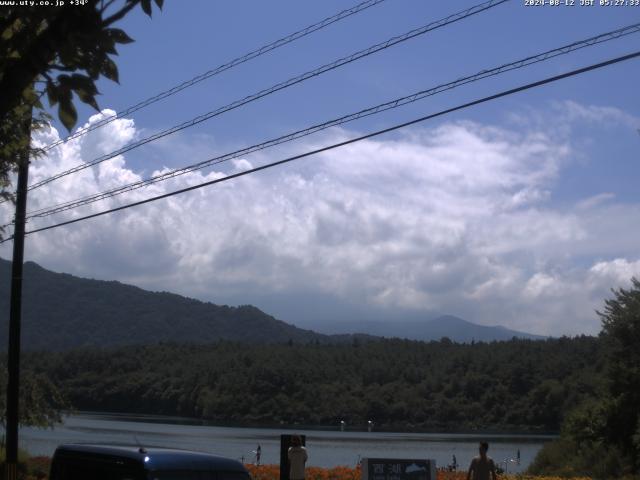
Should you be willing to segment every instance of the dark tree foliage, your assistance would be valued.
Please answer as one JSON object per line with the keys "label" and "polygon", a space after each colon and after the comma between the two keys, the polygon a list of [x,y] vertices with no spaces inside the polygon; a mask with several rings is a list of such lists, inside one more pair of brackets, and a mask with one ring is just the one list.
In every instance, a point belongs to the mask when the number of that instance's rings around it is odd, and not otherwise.
{"label": "dark tree foliage", "polygon": [[338,425],[340,420],[363,427],[372,419],[378,428],[426,430],[470,430],[557,431],[565,414],[598,386],[594,382],[600,367],[598,342],[593,336],[539,341],[517,340],[469,345],[449,342],[420,342],[401,340],[362,341],[355,344],[329,345],[307,344],[251,345],[225,342],[212,345],[165,344],[101,350],[85,349],[66,352],[29,354],[24,360],[34,371],[43,373],[67,393],[74,407],[80,410],[150,413],[195,417],[218,423],[261,426],[285,424]]}
{"label": "dark tree foliage", "polygon": [[[0,196],[8,198],[9,174],[19,164],[21,156],[29,142],[29,134],[25,135],[24,118],[33,116],[41,121],[44,108],[40,99],[46,95],[51,107],[58,106],[58,117],[67,129],[71,130],[77,121],[77,113],[74,104],[74,94],[81,101],[98,110],[98,105],[95,98],[98,92],[95,82],[102,76],[118,82],[118,69],[112,57],[117,55],[116,45],[134,41],[123,31],[112,26],[139,4],[147,15],[152,15],[151,0],[90,0],[86,4],[70,7],[43,6],[31,7],[27,5],[1,6],[0,14]],[[164,0],[155,0],[156,5],[161,8]]]}
{"label": "dark tree foliage", "polygon": [[[29,150],[30,136],[27,134],[30,122],[31,114],[31,109],[25,104],[20,104],[12,110],[6,115],[4,120],[0,122],[0,199],[4,200],[8,200],[13,197],[7,190],[11,182],[10,176],[14,169],[19,163],[24,155]],[[0,235],[4,232],[0,229]]]}
{"label": "dark tree foliage", "polygon": [[598,312],[602,320],[602,329],[599,340],[603,354],[604,366],[602,386],[568,415],[563,425],[560,439],[544,447],[530,469],[530,473],[592,476],[596,478],[617,478],[629,475],[640,476],[640,281],[634,278],[630,289],[613,290],[613,298],[605,300],[604,312]]}
{"label": "dark tree foliage", "polygon": [[[21,371],[20,396],[20,417],[19,421],[21,425],[41,427],[41,428],[50,427],[61,420],[61,412],[72,408],[66,396],[43,372],[36,372],[28,368]],[[0,424],[5,425],[6,401],[7,371],[6,359],[0,359]]]}
{"label": "dark tree foliage", "polygon": [[[44,80],[46,93],[50,104],[59,106],[58,114],[62,123],[69,129],[76,125],[77,115],[72,100],[74,92],[81,101],[99,109],[95,97],[98,92],[94,82],[101,76],[118,82],[118,69],[111,56],[117,55],[116,45],[133,41],[124,31],[111,26],[127,15],[135,6],[140,5],[148,15],[152,14],[151,0],[125,0],[121,2],[109,1],[91,1],[73,8],[51,7],[30,8],[23,6],[4,6],[0,12],[0,121],[21,104],[38,106],[30,91],[37,80]],[[158,7],[162,7],[163,0],[154,0]]]}
{"label": "dark tree foliage", "polygon": [[[77,114],[73,102],[74,93],[81,101],[99,109],[95,97],[99,93],[94,83],[102,76],[118,82],[118,70],[112,56],[117,55],[116,45],[133,42],[125,32],[112,26],[139,4],[147,15],[153,14],[151,0],[93,1],[71,8],[40,6],[35,8],[19,4],[0,7],[0,199],[11,199],[12,195],[8,192],[11,174],[21,162],[27,161],[34,152],[30,150],[29,128],[38,128],[47,118],[40,97],[47,96],[51,107],[58,106],[59,119],[69,131],[76,124]],[[28,372],[23,375],[21,386],[21,424],[47,426],[59,418],[59,410],[68,406],[55,385],[44,375],[32,375]],[[0,376],[6,375],[6,368],[0,365]],[[0,389],[5,389],[6,381],[0,378]],[[0,402],[4,402],[6,393],[2,390],[0,394]],[[164,0],[155,0],[156,5],[161,8]],[[0,404],[0,410],[4,416],[5,406]]]}
{"label": "dark tree foliage", "polygon": [[619,447],[623,454],[628,459],[632,472],[640,475],[640,281],[633,277],[631,289],[613,290],[614,298],[606,300],[604,312],[599,313],[603,325],[601,336],[607,352],[608,402],[609,411],[608,422],[605,434],[608,440]]}
{"label": "dark tree foliage", "polygon": [[[8,189],[11,183],[11,175],[21,162],[40,157],[41,151],[31,147],[29,130],[35,130],[43,127],[50,119],[49,115],[42,110],[32,117],[32,109],[25,102],[16,107],[5,117],[5,121],[0,121],[0,201],[13,200],[13,195]],[[0,226],[0,240],[4,235],[6,226]],[[35,98],[35,93],[32,88],[27,94]]]}

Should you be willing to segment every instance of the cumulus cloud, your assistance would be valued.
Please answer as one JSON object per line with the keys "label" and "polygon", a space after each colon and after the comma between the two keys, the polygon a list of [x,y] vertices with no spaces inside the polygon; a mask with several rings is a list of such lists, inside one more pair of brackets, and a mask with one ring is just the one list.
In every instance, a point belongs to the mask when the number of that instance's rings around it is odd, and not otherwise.
{"label": "cumulus cloud", "polygon": [[[374,312],[377,308],[392,312],[444,312],[460,315],[472,321],[553,335],[597,332],[599,324],[594,312],[611,287],[626,285],[632,275],[640,275],[640,262],[633,250],[640,240],[640,229],[629,230],[625,217],[639,214],[640,205],[618,205],[609,191],[580,201],[574,208],[558,208],[549,201],[556,181],[574,152],[569,140],[547,135],[544,129],[511,129],[465,121],[409,130],[392,138],[364,141],[288,165],[136,208],[30,236],[26,256],[49,268],[95,278],[116,279],[153,289],[173,291],[215,302],[239,299],[239,303],[251,303],[253,298],[306,291],[342,302],[357,302]],[[30,211],[144,178],[142,170],[135,170],[124,156],[120,156],[31,192]],[[32,164],[31,177],[34,182],[125,145],[137,136],[135,123],[121,118],[90,135],[67,143]],[[228,172],[242,171],[274,158],[266,154],[237,160],[227,167],[192,173],[48,219],[31,221],[30,227],[43,226],[224,176]],[[299,146],[300,150],[349,138],[354,133],[336,128],[317,141]],[[593,109],[571,103],[567,111],[582,118],[595,114]],[[53,129],[38,133],[35,141],[46,144],[59,137]],[[146,166],[143,170],[157,173],[167,170],[164,165]],[[179,139],[173,141],[176,149],[185,148]],[[7,220],[11,213],[6,209],[1,212]]]}

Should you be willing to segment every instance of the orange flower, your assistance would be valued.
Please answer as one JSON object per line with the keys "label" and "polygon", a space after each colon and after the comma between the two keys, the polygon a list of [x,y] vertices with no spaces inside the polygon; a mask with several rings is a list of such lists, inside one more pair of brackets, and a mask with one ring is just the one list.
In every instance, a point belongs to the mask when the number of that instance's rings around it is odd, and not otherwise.
{"label": "orange flower", "polygon": [[[330,468],[314,467],[306,467],[306,480],[361,480],[361,471],[360,467],[339,466]],[[279,480],[279,465],[265,465],[257,466],[249,464],[245,465],[254,480]],[[559,477],[540,477],[524,475],[506,474],[508,475],[499,475],[499,480],[564,480]],[[436,480],[466,480],[466,472],[462,471],[453,472],[445,471],[437,471]],[[571,480],[593,480],[585,477],[586,478],[575,478]]]}

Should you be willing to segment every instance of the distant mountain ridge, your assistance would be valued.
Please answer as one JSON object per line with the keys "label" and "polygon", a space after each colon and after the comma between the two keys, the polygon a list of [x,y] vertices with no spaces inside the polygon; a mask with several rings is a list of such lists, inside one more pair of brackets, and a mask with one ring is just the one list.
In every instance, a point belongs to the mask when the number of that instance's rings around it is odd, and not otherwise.
{"label": "distant mountain ridge", "polygon": [[444,315],[422,323],[412,322],[407,322],[399,331],[411,332],[411,338],[422,340],[438,340],[445,336],[457,342],[462,342],[466,343],[474,341],[497,341],[510,340],[514,337],[518,338],[536,340],[541,340],[547,337],[540,336],[518,331],[512,330],[502,326],[485,326],[472,323],[455,316],[449,315]]}
{"label": "distant mountain ridge", "polygon": [[[498,327],[483,327],[452,316],[443,316],[427,321],[398,321],[363,323],[340,326],[339,333],[319,333],[283,322],[250,305],[235,307],[217,305],[165,292],[152,292],[118,282],[87,279],[50,271],[31,261],[24,264],[22,348],[26,350],[63,350],[81,347],[107,347],[138,344],[156,344],[162,342],[209,343],[223,340],[253,343],[317,342],[322,343],[338,343],[372,339],[372,335],[420,340],[440,340],[443,336],[457,342],[508,340],[513,337],[537,339],[544,338]],[[0,259],[0,351],[5,350],[7,345],[11,262]]]}
{"label": "distant mountain ridge", "polygon": [[435,318],[420,320],[415,319],[407,320],[394,320],[386,322],[376,321],[344,322],[339,325],[335,324],[325,326],[322,331],[326,332],[330,330],[336,332],[345,333],[352,333],[367,332],[367,334],[382,337],[395,337],[426,341],[437,341],[445,337],[460,343],[500,341],[510,340],[514,337],[523,339],[542,340],[546,337],[509,329],[502,326],[486,326],[475,324],[458,317],[450,315],[441,315]]}

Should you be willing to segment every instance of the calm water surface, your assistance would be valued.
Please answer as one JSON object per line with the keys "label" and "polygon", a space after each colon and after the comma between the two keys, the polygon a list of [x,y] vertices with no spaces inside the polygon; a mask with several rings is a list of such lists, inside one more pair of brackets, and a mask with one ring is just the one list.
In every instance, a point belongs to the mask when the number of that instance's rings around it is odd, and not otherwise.
{"label": "calm water surface", "polygon": [[[52,430],[25,428],[20,429],[20,445],[35,455],[51,455],[58,444],[65,443],[98,443],[137,444],[203,451],[250,462],[254,460],[256,445],[261,444],[262,464],[279,463],[280,434],[294,432],[289,430],[221,427],[190,424],[188,419],[150,416],[130,416],[106,414],[85,413],[66,417],[63,423]],[[360,457],[434,458],[438,467],[450,464],[454,454],[461,467],[466,469],[471,458],[477,454],[478,441],[485,438],[490,444],[489,455],[497,462],[506,463],[509,472],[519,472],[527,467],[543,444],[553,438],[549,436],[399,433],[340,431],[295,431],[305,435],[309,456],[308,465],[327,467],[342,465],[354,466]],[[521,458],[520,466],[515,461],[519,449]]]}

